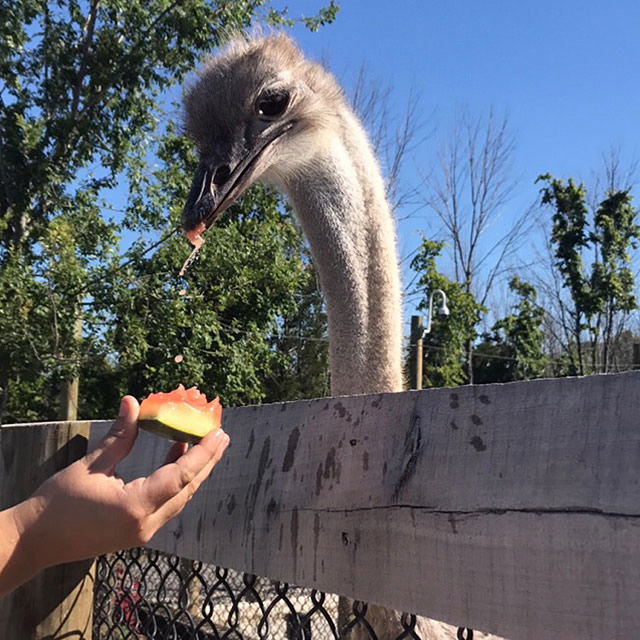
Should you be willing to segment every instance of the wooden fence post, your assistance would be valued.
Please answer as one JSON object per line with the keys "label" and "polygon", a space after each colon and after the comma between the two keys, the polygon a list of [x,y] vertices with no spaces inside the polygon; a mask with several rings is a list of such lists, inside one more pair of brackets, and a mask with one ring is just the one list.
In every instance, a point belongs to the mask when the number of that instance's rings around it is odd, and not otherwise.
{"label": "wooden fence post", "polygon": [[[77,420],[78,410],[79,388],[80,379],[78,372],[72,379],[63,381],[60,397],[60,411],[58,416],[60,420],[71,421]],[[82,316],[78,315],[74,322],[74,337],[79,342],[82,338],[82,331],[83,325]]]}
{"label": "wooden fence post", "polygon": [[410,380],[411,389],[422,390],[423,368],[423,316],[411,316],[411,345],[415,345],[415,357],[413,361],[413,365]]}
{"label": "wooden fence post", "polygon": [[[0,639],[5,640],[91,640],[93,597],[93,560],[49,568],[0,601]],[[0,435],[0,509],[4,509],[26,498],[47,478],[85,454],[90,428],[90,422],[65,422],[54,428],[27,426],[1,427]]]}
{"label": "wooden fence post", "polygon": [[77,414],[79,390],[79,377],[75,376],[72,380],[64,380],[60,395],[60,412],[59,419],[67,421],[73,421],[77,419]]}

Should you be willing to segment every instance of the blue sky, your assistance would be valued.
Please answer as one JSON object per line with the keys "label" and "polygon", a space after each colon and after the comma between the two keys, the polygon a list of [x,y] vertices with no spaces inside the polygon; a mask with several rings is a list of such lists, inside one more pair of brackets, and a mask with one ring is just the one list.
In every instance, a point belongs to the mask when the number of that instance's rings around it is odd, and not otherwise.
{"label": "blue sky", "polygon": [[[420,93],[420,105],[432,133],[408,160],[405,180],[419,180],[434,162],[439,139],[451,124],[454,112],[464,106],[479,115],[491,107],[508,114],[516,142],[513,177],[520,182],[505,216],[515,215],[535,200],[538,189],[533,183],[538,174],[548,171],[561,178],[573,177],[588,183],[601,165],[602,154],[612,147],[620,147],[624,161],[640,156],[640,3],[629,0],[609,2],[562,0],[549,1],[443,0],[343,0],[335,23],[314,34],[298,26],[292,32],[308,56],[326,61],[348,90],[358,66],[365,62],[372,76],[393,88],[393,103],[401,110],[413,88]],[[416,218],[399,224],[399,248],[404,255],[417,245],[419,229],[428,231],[429,213],[423,210]],[[315,12],[322,1],[289,3],[291,14]],[[405,310],[409,316],[412,311],[410,302]]]}
{"label": "blue sky", "polygon": [[[297,27],[293,33],[309,55],[330,60],[333,71],[347,84],[350,73],[364,61],[380,80],[391,84],[400,99],[413,87],[420,89],[426,112],[435,109],[445,115],[462,103],[479,110],[491,106],[507,109],[518,132],[520,156],[528,156],[522,167],[532,167],[533,174],[546,167],[559,173],[589,170],[609,144],[620,144],[632,151],[640,150],[640,3],[630,0],[610,2],[559,0],[551,1],[432,0],[343,0],[336,22],[314,34]],[[297,4],[319,6],[322,2]]]}

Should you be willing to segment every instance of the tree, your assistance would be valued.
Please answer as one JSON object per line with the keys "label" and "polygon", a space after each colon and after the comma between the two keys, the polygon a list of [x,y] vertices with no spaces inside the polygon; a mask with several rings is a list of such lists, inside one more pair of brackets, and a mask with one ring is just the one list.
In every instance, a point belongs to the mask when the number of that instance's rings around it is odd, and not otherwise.
{"label": "tree", "polygon": [[451,280],[438,271],[436,261],[445,245],[444,241],[433,241],[423,237],[421,244],[411,263],[411,267],[419,274],[418,285],[424,293],[417,309],[428,309],[429,293],[437,289],[443,290],[447,296],[450,315],[445,321],[434,321],[431,333],[426,336],[424,344],[425,362],[423,367],[424,377],[423,386],[428,387],[455,386],[469,382],[465,351],[466,345],[472,344],[477,337],[477,325],[485,309],[465,287],[463,283]]}
{"label": "tree", "polygon": [[[573,375],[608,371],[611,364],[611,353],[616,333],[623,331],[624,323],[619,323],[638,305],[634,295],[635,279],[630,262],[629,249],[637,247],[640,228],[636,223],[637,214],[629,189],[616,190],[610,189],[591,212],[587,204],[587,193],[583,184],[575,184],[571,178],[565,183],[547,173],[537,179],[545,185],[541,190],[541,202],[553,208],[552,225],[549,241],[560,286],[555,300],[558,309],[557,320],[562,347],[570,365],[569,373]],[[585,260],[591,260],[590,268],[585,266]]]}
{"label": "tree", "polygon": [[[506,116],[499,119],[491,109],[486,117],[474,118],[464,110],[455,125],[453,133],[441,150],[439,168],[425,179],[426,189],[425,204],[434,212],[444,228],[444,236],[450,249],[455,280],[460,283],[464,291],[476,299],[481,306],[485,305],[492,286],[505,267],[506,261],[528,229],[526,222],[529,212],[516,216],[498,237],[489,237],[488,231],[502,215],[513,191],[515,184],[509,177],[514,147],[514,140]],[[466,378],[473,383],[472,342],[469,337],[465,345],[466,357]]]}
{"label": "tree", "polygon": [[131,283],[126,289],[118,286],[101,294],[100,303],[108,328],[104,336],[105,350],[117,356],[122,389],[140,397],[154,389],[171,388],[180,383],[195,385],[209,394],[219,394],[225,405],[260,403],[265,397],[264,380],[279,361],[278,354],[272,347],[272,335],[277,333],[278,318],[293,311],[295,296],[303,279],[302,264],[297,248],[299,235],[288,216],[280,210],[274,194],[259,188],[254,190],[241,206],[229,212],[201,250],[199,259],[184,279],[177,275],[188,251],[182,238],[171,238],[150,259],[142,258],[130,267]]}
{"label": "tree", "polygon": [[[149,166],[166,128],[165,93],[195,67],[199,58],[221,41],[223,33],[248,27],[257,16],[274,22],[290,18],[269,6],[268,0],[251,0],[239,3],[228,0],[161,0],[121,2],[114,0],[69,1],[51,4],[40,0],[0,1],[0,304],[0,420],[55,417],[58,386],[82,367],[92,366],[97,379],[119,372],[125,359],[111,349],[112,332],[100,298],[103,288],[114,298],[132,299],[133,278],[152,269],[143,255],[169,227],[168,209],[155,206],[146,211],[137,205],[155,189],[158,200],[169,201],[170,193],[156,184]],[[132,201],[123,220],[119,211],[109,218],[111,191],[121,185],[132,190]],[[127,268],[120,268],[119,242],[141,232],[150,238],[149,244],[136,243],[125,257]],[[334,19],[337,7],[331,2],[318,16],[305,19],[312,29]],[[82,340],[73,331],[81,311],[84,328]],[[173,166],[173,185],[179,184],[182,167]],[[158,273],[146,279],[158,285]],[[277,315],[280,302],[272,308]]]}
{"label": "tree", "polygon": [[517,276],[513,276],[509,283],[509,288],[518,298],[513,307],[512,313],[497,321],[489,334],[485,334],[483,342],[476,346],[474,354],[474,379],[477,383],[504,382],[541,377],[545,372],[547,361],[544,351],[544,310],[536,302],[537,292],[531,284],[523,281]]}

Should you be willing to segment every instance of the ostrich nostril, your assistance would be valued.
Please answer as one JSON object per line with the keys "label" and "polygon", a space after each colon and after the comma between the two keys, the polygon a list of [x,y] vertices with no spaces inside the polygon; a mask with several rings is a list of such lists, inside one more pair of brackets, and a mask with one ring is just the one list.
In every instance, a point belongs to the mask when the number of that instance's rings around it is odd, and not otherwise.
{"label": "ostrich nostril", "polygon": [[223,165],[218,167],[215,172],[213,178],[213,182],[216,186],[220,186],[224,184],[228,179],[230,175],[231,171],[229,165]]}

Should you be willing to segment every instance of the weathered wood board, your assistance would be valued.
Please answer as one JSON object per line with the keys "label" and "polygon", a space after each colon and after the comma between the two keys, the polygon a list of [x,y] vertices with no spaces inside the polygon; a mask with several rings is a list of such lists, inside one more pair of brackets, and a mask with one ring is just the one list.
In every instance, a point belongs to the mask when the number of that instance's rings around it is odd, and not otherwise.
{"label": "weathered wood board", "polygon": [[[224,410],[224,425],[233,441],[223,460],[181,516],[159,533],[149,547],[389,606],[512,638],[616,638],[640,632],[640,372],[615,375],[338,398]],[[120,473],[127,478],[143,474],[162,463],[169,443],[143,433]],[[100,436],[108,425],[94,423],[92,440]]]}
{"label": "weathered wood board", "polygon": [[[91,640],[94,578],[93,561],[89,560],[60,566],[50,567],[0,600],[0,639],[5,640],[61,640],[71,638]],[[0,509],[5,509],[27,498],[47,478],[85,454],[90,427],[89,423],[75,421],[39,425],[9,426],[0,428]]]}

